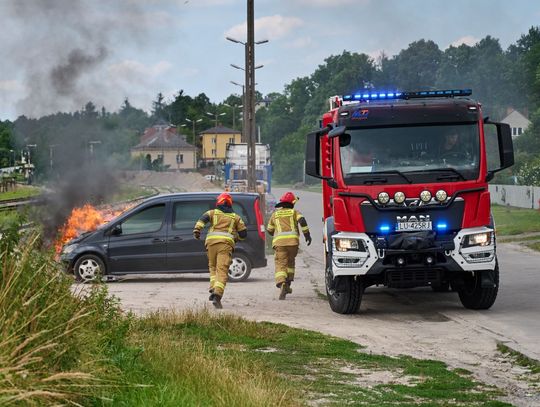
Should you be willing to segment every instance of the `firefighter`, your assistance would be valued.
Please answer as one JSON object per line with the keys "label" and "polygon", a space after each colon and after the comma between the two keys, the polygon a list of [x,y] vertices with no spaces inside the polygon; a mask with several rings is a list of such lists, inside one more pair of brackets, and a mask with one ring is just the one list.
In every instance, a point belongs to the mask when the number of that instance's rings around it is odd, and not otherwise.
{"label": "firefighter", "polygon": [[204,213],[196,223],[193,232],[194,239],[200,240],[201,231],[209,222],[210,226],[205,242],[207,252],[210,276],[210,295],[209,299],[217,309],[222,308],[221,301],[228,278],[228,272],[236,242],[245,239],[247,235],[247,230],[245,224],[239,215],[235,214],[232,208],[233,201],[231,195],[227,193],[222,193],[217,197],[216,204],[216,209],[210,210]]}
{"label": "firefighter", "polygon": [[275,252],[275,279],[276,285],[280,290],[279,300],[284,300],[287,294],[292,294],[291,283],[294,279],[295,269],[295,258],[298,252],[299,242],[299,230],[303,233],[308,246],[311,244],[312,240],[306,220],[300,212],[294,209],[294,205],[298,199],[292,192],[287,192],[281,197],[276,209],[272,214],[267,226],[268,233],[273,236],[272,246]]}

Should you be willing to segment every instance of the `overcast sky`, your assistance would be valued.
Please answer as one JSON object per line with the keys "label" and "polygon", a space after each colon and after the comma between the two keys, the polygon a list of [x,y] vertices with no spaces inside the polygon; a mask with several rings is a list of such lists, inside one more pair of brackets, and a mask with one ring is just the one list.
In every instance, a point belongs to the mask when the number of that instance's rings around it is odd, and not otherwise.
{"label": "overcast sky", "polygon": [[[169,99],[181,89],[192,96],[203,92],[214,102],[220,102],[230,94],[242,92],[229,81],[243,82],[243,72],[230,67],[231,63],[244,66],[244,47],[225,40],[226,35],[245,41],[246,0],[0,0],[2,23],[0,34],[0,120],[14,119],[22,113],[33,118],[51,112],[78,110],[89,100],[110,110],[117,110],[126,96],[134,106],[148,110],[160,90]],[[360,52],[377,57],[382,51],[391,56],[417,39],[432,39],[444,50],[451,44],[474,43],[487,35],[498,38],[504,48],[514,42],[533,25],[540,25],[540,0],[255,0],[256,40],[268,39],[269,43],[256,46],[256,63],[265,65],[256,71],[258,88],[263,94],[281,90],[294,78],[311,74],[326,57],[343,51]]]}

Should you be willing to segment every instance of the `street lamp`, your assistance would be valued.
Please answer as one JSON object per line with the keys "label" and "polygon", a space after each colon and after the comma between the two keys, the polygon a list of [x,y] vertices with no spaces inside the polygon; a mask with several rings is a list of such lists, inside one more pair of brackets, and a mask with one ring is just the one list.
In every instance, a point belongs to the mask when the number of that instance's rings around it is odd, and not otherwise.
{"label": "street lamp", "polygon": [[14,150],[9,150],[11,154],[12,152],[12,165],[10,166],[15,167],[15,163],[16,161],[15,156],[15,152]]}
{"label": "street lamp", "polygon": [[243,108],[243,105],[230,105],[226,103],[223,103],[223,105],[228,107],[232,108],[233,114],[233,129],[235,129],[235,114],[236,108]]}
{"label": "street lamp", "polygon": [[[186,121],[192,125],[193,139],[193,143],[197,144],[196,143],[196,131],[195,126],[196,128],[196,123],[199,123],[203,121],[203,119],[201,118],[196,120],[194,119],[185,118]],[[187,125],[183,125],[181,126],[185,126]]]}
{"label": "street lamp", "polygon": [[26,147],[27,147],[28,155],[28,164],[31,164],[31,152],[30,148],[37,148],[37,144],[27,144]]}
{"label": "street lamp", "polygon": [[217,113],[206,112],[206,114],[212,117],[215,117],[215,127],[218,127],[218,118],[227,114],[225,112],[221,113]]}

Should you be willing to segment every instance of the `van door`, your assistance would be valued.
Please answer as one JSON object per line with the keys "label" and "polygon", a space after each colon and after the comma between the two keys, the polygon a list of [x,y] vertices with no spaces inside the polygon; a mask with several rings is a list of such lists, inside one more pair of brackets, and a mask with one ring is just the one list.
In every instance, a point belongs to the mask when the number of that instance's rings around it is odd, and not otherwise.
{"label": "van door", "polygon": [[167,206],[166,202],[145,207],[121,220],[114,228],[109,238],[108,252],[109,270],[113,273],[143,273],[161,272],[166,270],[166,249],[167,229],[165,225],[165,219]]}
{"label": "van door", "polygon": [[193,238],[193,230],[196,222],[203,214],[214,206],[215,199],[208,199],[200,198],[195,200],[180,200],[172,202],[172,220],[169,226],[167,246],[167,267],[169,271],[208,271],[208,262],[204,242],[208,227],[201,234],[201,240],[197,240]]}

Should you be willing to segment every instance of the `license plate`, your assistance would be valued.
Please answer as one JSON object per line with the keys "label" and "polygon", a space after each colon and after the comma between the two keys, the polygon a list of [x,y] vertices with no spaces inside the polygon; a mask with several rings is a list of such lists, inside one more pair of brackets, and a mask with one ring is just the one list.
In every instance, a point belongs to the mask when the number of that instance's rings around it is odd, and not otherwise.
{"label": "license plate", "polygon": [[411,222],[398,222],[396,225],[396,231],[407,231],[428,230],[432,230],[432,222],[430,221],[413,221]]}

